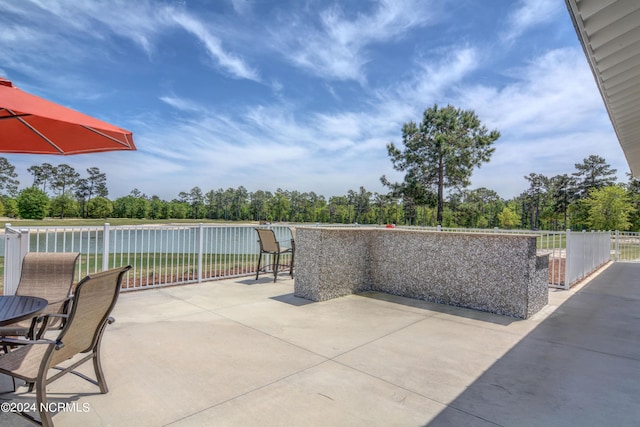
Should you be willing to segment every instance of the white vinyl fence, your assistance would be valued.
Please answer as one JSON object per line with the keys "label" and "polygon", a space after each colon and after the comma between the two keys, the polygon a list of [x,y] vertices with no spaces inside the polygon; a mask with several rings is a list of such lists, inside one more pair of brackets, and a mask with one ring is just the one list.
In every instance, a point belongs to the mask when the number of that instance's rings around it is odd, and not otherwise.
{"label": "white vinyl fence", "polygon": [[[111,226],[107,224],[101,227],[32,227],[28,229],[15,229],[8,224],[5,229],[4,250],[5,255],[4,294],[13,294],[19,281],[22,259],[27,252],[80,252],[76,281],[86,275],[111,268],[128,265],[133,267],[123,280],[122,291],[190,283],[255,274],[259,249],[258,238],[254,226],[182,225],[140,226]],[[284,226],[272,226],[277,238],[285,246],[289,246],[292,236],[290,229]],[[281,264],[289,263],[289,257],[284,255]],[[270,264],[271,260],[266,260],[266,265]]]}
{"label": "white vinyl fence", "polygon": [[585,278],[608,262],[612,261],[621,262],[640,262],[640,237],[639,233],[613,231],[615,232],[577,232],[568,231],[560,233],[554,233],[554,237],[545,239],[551,244],[547,247],[538,247],[550,254],[549,266],[550,276],[549,286],[567,289]]}
{"label": "white vinyl fence", "polygon": [[571,285],[584,278],[611,260],[611,232],[575,232],[567,231],[566,240],[566,249],[565,282],[564,287],[568,289]]}

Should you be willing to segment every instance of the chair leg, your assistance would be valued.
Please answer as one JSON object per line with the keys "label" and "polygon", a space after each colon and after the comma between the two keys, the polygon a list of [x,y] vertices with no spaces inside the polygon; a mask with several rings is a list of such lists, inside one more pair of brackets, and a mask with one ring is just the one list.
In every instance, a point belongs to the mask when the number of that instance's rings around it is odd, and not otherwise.
{"label": "chair leg", "polygon": [[100,346],[98,343],[98,346],[94,352],[93,361],[94,369],[98,385],[102,394],[108,393],[108,388],[104,374],[102,369],[100,357]]}
{"label": "chair leg", "polygon": [[36,382],[36,400],[40,417],[41,422],[43,426],[53,426],[53,422],[51,414],[48,410],[47,398],[46,393],[46,378],[44,378],[44,375],[41,375]]}
{"label": "chair leg", "polygon": [[278,271],[279,267],[280,258],[280,254],[279,251],[276,255],[276,262],[274,268],[274,282],[276,282],[277,278]]}
{"label": "chair leg", "polygon": [[293,279],[294,262],[294,253],[293,250],[291,254],[290,271],[290,275]]}
{"label": "chair leg", "polygon": [[259,255],[258,263],[256,273],[256,280],[258,280],[259,273],[260,269],[260,267],[262,256],[262,251]]}

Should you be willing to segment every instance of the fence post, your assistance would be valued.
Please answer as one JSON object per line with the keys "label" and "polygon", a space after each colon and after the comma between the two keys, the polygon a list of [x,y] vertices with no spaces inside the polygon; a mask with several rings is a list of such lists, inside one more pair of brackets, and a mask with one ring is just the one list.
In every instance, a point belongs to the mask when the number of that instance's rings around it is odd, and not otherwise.
{"label": "fence post", "polygon": [[29,229],[20,229],[16,234],[16,230],[10,230],[11,224],[5,224],[5,241],[3,291],[3,295],[11,295],[15,294],[21,275],[22,261],[29,250],[30,243],[29,238]]}
{"label": "fence post", "polygon": [[614,259],[615,261],[619,261],[619,230],[615,230],[615,236],[614,255]]}
{"label": "fence post", "polygon": [[202,282],[203,258],[204,236],[204,224],[199,222],[199,240],[197,268],[198,269],[197,282],[200,283]]}
{"label": "fence post", "polygon": [[[587,258],[588,254],[586,248],[586,230],[583,229],[582,232],[583,235],[582,238],[580,251],[582,255],[582,258],[580,266],[579,277],[575,278],[578,280],[582,279],[584,276],[584,266],[585,266],[587,262]],[[593,230],[590,231],[593,232]]]}
{"label": "fence post", "polygon": [[109,223],[105,223],[103,229],[103,246],[102,251],[103,255],[102,260],[102,271],[105,271],[109,269],[110,237],[109,235],[110,225]]}
{"label": "fence post", "polygon": [[565,239],[565,258],[564,285],[564,289],[569,289],[570,270],[571,266],[571,256],[570,258],[572,240],[571,237],[571,230],[567,229],[565,233],[566,238]]}
{"label": "fence post", "polygon": [[10,295],[13,290],[13,284],[12,278],[9,277],[13,269],[9,266],[10,262],[10,254],[11,254],[9,229],[12,224],[8,223],[5,226],[4,240],[3,269],[3,295]]}

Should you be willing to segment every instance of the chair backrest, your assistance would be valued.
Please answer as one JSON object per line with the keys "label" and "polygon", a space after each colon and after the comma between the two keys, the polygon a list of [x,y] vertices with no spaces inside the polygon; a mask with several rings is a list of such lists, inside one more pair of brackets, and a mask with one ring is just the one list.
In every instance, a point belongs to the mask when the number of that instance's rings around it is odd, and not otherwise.
{"label": "chair backrest", "polygon": [[81,253],[29,252],[24,256],[19,284],[16,290],[16,295],[22,295],[35,296],[47,299],[50,303],[43,313],[60,313],[65,299],[69,296],[73,282],[77,259]]}
{"label": "chair backrest", "polygon": [[81,280],[77,287],[73,298],[72,305],[68,320],[58,338],[65,345],[54,352],[48,366],[54,366],[76,354],[90,351],[98,344],[111,312],[114,307],[118,297],[123,276],[132,267],[127,267],[116,268],[87,276]]}
{"label": "chair backrest", "polygon": [[276,253],[280,251],[280,246],[276,239],[274,231],[271,229],[260,228],[256,228],[257,233],[258,233],[261,252]]}

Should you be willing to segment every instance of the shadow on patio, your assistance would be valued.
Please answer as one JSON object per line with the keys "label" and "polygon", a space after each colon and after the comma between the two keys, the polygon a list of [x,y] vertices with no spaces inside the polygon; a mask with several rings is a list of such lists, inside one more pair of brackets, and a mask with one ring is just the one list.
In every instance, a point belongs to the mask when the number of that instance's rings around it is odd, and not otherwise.
{"label": "shadow on patio", "polygon": [[[101,396],[93,386],[69,375],[49,386],[51,401],[76,402],[53,417],[58,426],[266,426],[303,425],[307,426],[536,425],[623,425],[640,419],[640,409],[631,401],[640,394],[640,323],[638,319],[640,264],[618,264],[610,266],[587,284],[571,291],[551,291],[549,306],[527,321],[375,293],[353,295],[315,304],[293,296],[293,280],[284,277],[274,284],[269,276],[256,280],[245,278],[122,294],[113,314],[117,321],[106,330],[103,346],[103,365],[111,393]],[[14,414],[0,413],[0,425],[32,425]],[[21,387],[16,395],[0,396],[32,402],[34,397]],[[90,374],[91,366],[85,365],[82,370]]]}
{"label": "shadow on patio", "polygon": [[[481,376],[432,421],[428,426],[485,425],[521,426],[637,426],[640,418],[640,325],[640,264],[614,263],[591,281],[583,285],[576,293]],[[469,423],[470,415],[475,420]]]}

